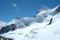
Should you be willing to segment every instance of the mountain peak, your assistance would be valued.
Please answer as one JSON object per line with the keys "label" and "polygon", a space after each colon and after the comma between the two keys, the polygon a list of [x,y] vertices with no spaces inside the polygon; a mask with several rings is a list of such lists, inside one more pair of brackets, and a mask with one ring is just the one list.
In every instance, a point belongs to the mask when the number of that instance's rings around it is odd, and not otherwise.
{"label": "mountain peak", "polygon": [[12,20],[7,24],[10,24],[8,25],[13,24],[20,20],[19,16],[18,18],[17,16],[16,18]]}
{"label": "mountain peak", "polygon": [[42,5],[36,13],[36,14],[34,17],[38,16],[37,15],[38,14],[42,11],[49,10],[49,8],[44,5]]}
{"label": "mountain peak", "polygon": [[57,13],[60,12],[60,5],[58,5],[55,9],[56,14]]}
{"label": "mountain peak", "polygon": [[41,10],[39,11],[50,9],[44,5],[42,5],[39,10]]}
{"label": "mountain peak", "polygon": [[18,17],[14,18],[17,19],[21,19]]}

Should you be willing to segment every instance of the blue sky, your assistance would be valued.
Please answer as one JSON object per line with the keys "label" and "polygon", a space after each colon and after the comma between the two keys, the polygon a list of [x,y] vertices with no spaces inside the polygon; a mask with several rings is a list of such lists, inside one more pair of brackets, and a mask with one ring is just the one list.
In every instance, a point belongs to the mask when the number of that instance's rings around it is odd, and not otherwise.
{"label": "blue sky", "polygon": [[50,8],[52,8],[60,4],[60,0],[0,0],[0,21],[9,21],[16,17],[22,18],[25,17],[31,17],[35,15],[35,14],[42,5],[44,5]]}

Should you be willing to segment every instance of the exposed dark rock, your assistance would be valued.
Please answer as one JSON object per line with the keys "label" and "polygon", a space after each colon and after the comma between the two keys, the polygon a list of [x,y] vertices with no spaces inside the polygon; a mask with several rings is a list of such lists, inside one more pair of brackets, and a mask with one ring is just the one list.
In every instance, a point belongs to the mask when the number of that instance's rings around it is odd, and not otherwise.
{"label": "exposed dark rock", "polygon": [[7,38],[0,36],[0,40],[14,40],[10,38]]}
{"label": "exposed dark rock", "polygon": [[60,4],[57,9],[55,11],[56,13],[60,12]]}
{"label": "exposed dark rock", "polygon": [[12,25],[9,25],[5,27],[1,28],[0,33],[1,34],[9,32],[7,31],[12,31],[16,29],[16,28],[15,24],[10,24]]}
{"label": "exposed dark rock", "polygon": [[53,18],[52,17],[48,25],[50,25],[52,22]]}

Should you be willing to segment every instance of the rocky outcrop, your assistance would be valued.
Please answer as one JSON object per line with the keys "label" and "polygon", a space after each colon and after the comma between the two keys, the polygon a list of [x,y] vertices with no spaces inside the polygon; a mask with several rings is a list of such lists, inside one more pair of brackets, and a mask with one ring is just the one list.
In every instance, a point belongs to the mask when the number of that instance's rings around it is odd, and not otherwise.
{"label": "rocky outcrop", "polygon": [[14,40],[10,38],[7,38],[0,36],[0,40]]}
{"label": "rocky outcrop", "polygon": [[0,34],[7,33],[7,32],[15,30],[16,27],[15,24],[12,24],[5,27],[2,27],[0,31]]}

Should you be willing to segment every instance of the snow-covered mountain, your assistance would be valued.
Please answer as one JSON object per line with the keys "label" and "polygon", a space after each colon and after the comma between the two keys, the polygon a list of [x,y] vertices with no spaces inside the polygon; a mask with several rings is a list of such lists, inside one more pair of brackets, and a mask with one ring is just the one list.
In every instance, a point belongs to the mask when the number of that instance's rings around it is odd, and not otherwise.
{"label": "snow-covered mountain", "polygon": [[16,17],[16,18],[5,24],[3,22],[4,26],[1,26],[0,33],[0,40],[9,40],[7,39],[12,40],[60,40],[60,5],[59,5],[57,6],[56,7],[51,9],[44,6],[38,10],[38,11],[34,17],[30,18],[31,17],[20,18]]}
{"label": "snow-covered mountain", "polygon": [[0,26],[4,26],[8,24],[7,23],[0,21]]}

